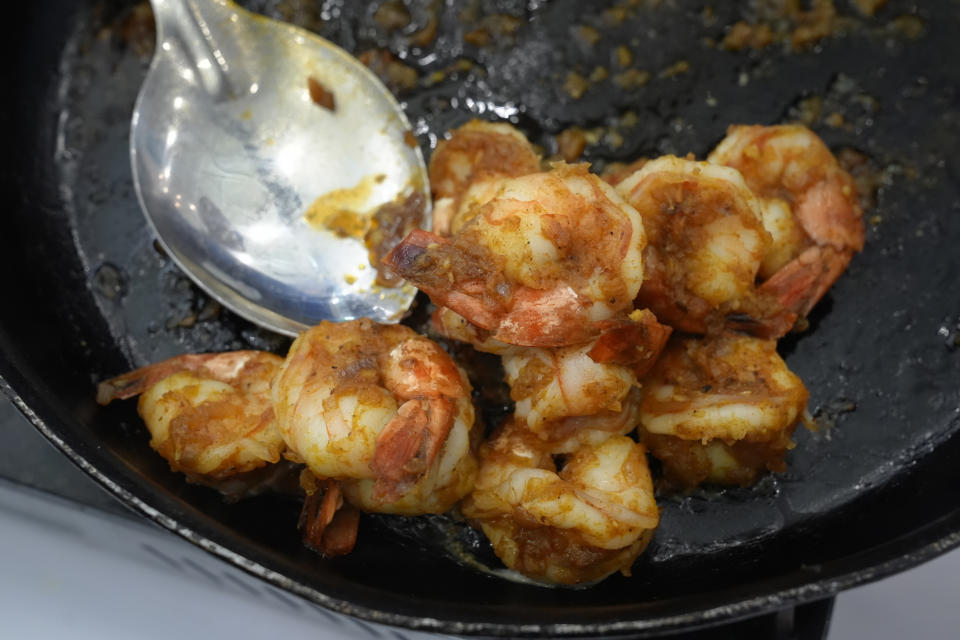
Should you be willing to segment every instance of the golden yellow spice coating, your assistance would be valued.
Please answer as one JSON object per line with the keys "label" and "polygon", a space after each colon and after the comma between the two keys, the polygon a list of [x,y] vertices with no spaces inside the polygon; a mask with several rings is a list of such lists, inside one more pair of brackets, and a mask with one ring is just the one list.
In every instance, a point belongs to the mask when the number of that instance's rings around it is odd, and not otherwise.
{"label": "golden yellow spice coating", "polygon": [[595,582],[618,570],[627,573],[634,560],[647,544],[660,519],[643,446],[626,437],[611,435],[599,442],[582,444],[565,456],[558,469],[551,446],[520,425],[509,421],[482,449],[482,463],[475,489],[462,504],[462,513],[482,528],[504,565],[538,581],[562,584],[581,584]]}
{"label": "golden yellow spice coating", "polygon": [[737,169],[761,202],[763,225],[771,235],[772,241],[764,256],[759,276],[763,283],[758,291],[774,298],[784,307],[802,317],[806,315],[846,268],[854,254],[864,247],[864,228],[854,180],[815,133],[800,125],[732,126],[724,139],[710,155],[707,161]]}
{"label": "golden yellow spice coating", "polygon": [[540,171],[540,159],[525,136],[509,124],[472,120],[459,128],[452,131],[449,139],[440,142],[431,156],[429,170],[430,185],[434,200],[434,231],[442,235],[448,235],[452,227],[452,220],[461,207],[461,199],[471,185],[498,178],[523,176]]}
{"label": "golden yellow spice coating", "polygon": [[384,259],[388,266],[427,293],[436,304],[448,307],[478,327],[488,330],[493,338],[511,344],[527,346],[559,346],[582,343],[599,334],[606,325],[626,322],[643,278],[642,250],[646,242],[640,217],[609,185],[590,173],[584,165],[571,166],[559,164],[550,171],[501,181],[489,200],[475,204],[476,214],[449,240],[424,231],[413,232]]}
{"label": "golden yellow spice coating", "polygon": [[150,445],[169,462],[173,470],[180,471],[197,480],[214,481],[239,473],[253,470],[278,461],[285,446],[277,426],[270,397],[270,386],[283,360],[275,355],[254,350],[217,354],[183,355],[145,367],[101,383],[98,389],[98,401],[102,404],[140,394],[138,410],[151,435]]}
{"label": "golden yellow spice coating", "polygon": [[476,466],[471,443],[474,420],[469,381],[446,352],[433,342],[402,325],[380,325],[363,319],[341,323],[324,322],[302,333],[292,345],[273,387],[273,399],[281,433],[294,459],[304,462],[316,477],[338,479],[349,501],[364,510],[408,514],[445,512],[471,488]]}
{"label": "golden yellow spice coating", "polygon": [[761,324],[776,324],[785,332],[793,323],[793,317],[777,322],[781,309],[756,298],[755,283],[761,263],[770,243],[770,236],[763,226],[761,204],[736,170],[707,163],[668,156],[646,162],[641,168],[617,184],[616,189],[641,215],[648,240],[644,255],[646,275],[637,300],[637,305],[649,307],[660,321],[680,330],[695,333],[716,333],[726,326],[728,316],[747,314]]}
{"label": "golden yellow spice coating", "polygon": [[634,372],[627,366],[596,362],[588,355],[593,346],[592,342],[584,345],[551,349],[535,348],[514,348],[502,356],[506,382],[510,387],[515,406],[514,416],[535,431],[551,431],[560,427],[556,422],[571,418],[601,417],[610,418],[628,409],[627,397],[638,383]]}
{"label": "golden yellow spice coating", "polygon": [[808,393],[801,380],[789,370],[776,351],[776,342],[737,334],[705,338],[677,337],[672,339],[649,375],[644,378],[640,415],[642,440],[649,446],[652,454],[662,461],[667,479],[675,485],[688,488],[704,482],[748,485],[766,470],[783,471],[785,452],[792,447],[791,434],[804,415]]}

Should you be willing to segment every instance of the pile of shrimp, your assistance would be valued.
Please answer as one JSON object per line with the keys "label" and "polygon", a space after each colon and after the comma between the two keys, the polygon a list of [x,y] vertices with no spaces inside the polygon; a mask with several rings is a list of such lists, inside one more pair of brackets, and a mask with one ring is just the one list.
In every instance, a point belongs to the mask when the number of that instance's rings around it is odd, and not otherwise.
{"label": "pile of shrimp", "polygon": [[[360,511],[406,515],[449,512],[481,529],[506,567],[540,583],[592,584],[618,571],[626,575],[653,536],[660,518],[648,459],[658,460],[661,491],[687,491],[704,484],[749,486],[765,473],[783,471],[795,428],[806,419],[807,389],[776,352],[776,339],[805,326],[804,319],[864,244],[864,229],[853,180],[814,132],[800,126],[734,126],[705,161],[669,156],[636,162],[621,171],[600,178],[583,164],[545,163],[522,133],[508,125],[473,121],[452,132],[435,150],[429,167],[434,199],[434,231],[414,230],[384,258],[382,266],[421,289],[434,304],[427,335],[366,320],[320,324],[297,337],[285,358],[257,351],[183,355],[100,383],[99,403],[140,395],[138,407],[156,451],[192,480],[210,485],[287,460],[303,465],[300,480],[305,497],[301,521],[305,542],[328,556],[346,553],[355,545]],[[488,435],[476,419],[469,376],[440,344],[460,342],[499,358],[514,410]]]}

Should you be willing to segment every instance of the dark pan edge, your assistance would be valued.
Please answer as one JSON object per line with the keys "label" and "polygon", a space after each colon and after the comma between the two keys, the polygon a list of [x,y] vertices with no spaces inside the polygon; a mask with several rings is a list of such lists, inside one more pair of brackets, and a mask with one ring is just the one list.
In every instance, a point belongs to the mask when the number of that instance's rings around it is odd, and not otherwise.
{"label": "dark pan edge", "polygon": [[[9,381],[6,362],[0,362],[0,389],[35,428],[77,466],[123,504],[202,549],[226,561],[249,574],[330,610],[372,622],[424,631],[472,635],[515,636],[558,636],[571,637],[588,635],[640,633],[644,635],[716,625],[762,614],[832,596],[841,591],[886,577],[921,564],[960,545],[960,507],[937,520],[851,558],[844,558],[824,564],[821,571],[825,576],[800,586],[780,588],[762,596],[747,597],[735,604],[699,609],[680,615],[637,620],[590,624],[530,624],[518,625],[481,622],[462,622],[426,617],[419,617],[362,607],[331,597],[288,578],[208,537],[180,524],[130,488],[115,480],[75,449],[75,444],[69,434],[61,434],[29,406]],[[861,568],[849,568],[842,566],[852,562]],[[835,575],[828,575],[834,565],[839,565]],[[113,474],[118,478],[124,478],[124,474]]]}

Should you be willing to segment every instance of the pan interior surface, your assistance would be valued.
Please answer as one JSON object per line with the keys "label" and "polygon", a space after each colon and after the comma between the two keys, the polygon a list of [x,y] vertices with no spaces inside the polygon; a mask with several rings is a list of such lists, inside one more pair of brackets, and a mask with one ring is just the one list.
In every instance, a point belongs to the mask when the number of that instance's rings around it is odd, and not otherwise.
{"label": "pan interior surface", "polygon": [[[809,386],[817,431],[798,430],[786,473],[769,476],[750,489],[705,489],[681,496],[661,496],[662,524],[629,578],[618,575],[585,590],[551,589],[504,580],[462,561],[471,556],[495,564],[485,543],[464,524],[444,517],[363,519],[357,549],[346,558],[324,559],[302,547],[296,527],[299,505],[295,499],[265,495],[228,505],[213,491],[188,484],[151,451],[132,402],[100,409],[94,402],[95,382],[134,367],[186,352],[255,348],[283,352],[289,340],[264,331],[221,309],[194,286],[157,247],[138,211],[127,156],[129,116],[152,51],[152,23],[146,6],[118,2],[44,3],[26,8],[14,46],[17,95],[3,109],[14,145],[25,157],[7,171],[3,184],[13,206],[0,242],[0,261],[10,287],[0,317],[3,387],[41,430],[114,493],[165,526],[284,588],[332,608],[381,622],[459,633],[560,635],[660,631],[708,624],[827,595],[846,586],[908,566],[959,542],[960,516],[952,491],[960,445],[960,172],[955,155],[960,145],[960,67],[942,62],[960,58],[960,5],[889,1],[872,17],[838,1],[828,34],[817,37],[815,15],[769,16],[771,3],[509,1],[448,3],[420,0],[403,3],[408,23],[388,29],[375,3],[313,2],[248,2],[245,7],[312,28],[349,51],[380,60],[427,153],[446,132],[474,117],[512,122],[551,155],[559,132],[577,126],[588,133],[584,159],[600,170],[608,163],[665,154],[705,156],[731,124],[804,121],[834,149],[857,153],[869,199],[866,247],[813,313],[810,330],[782,342],[786,362]],[[735,23],[772,25],[771,42],[725,40]]]}

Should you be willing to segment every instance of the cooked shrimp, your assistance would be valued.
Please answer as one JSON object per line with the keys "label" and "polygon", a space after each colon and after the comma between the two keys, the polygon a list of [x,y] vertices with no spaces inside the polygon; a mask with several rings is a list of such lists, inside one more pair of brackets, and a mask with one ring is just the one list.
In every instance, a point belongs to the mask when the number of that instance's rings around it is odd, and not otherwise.
{"label": "cooked shrimp", "polygon": [[175,357],[99,383],[97,401],[101,404],[140,395],[138,410],[151,435],[150,446],[168,461],[173,470],[183,472],[194,480],[211,482],[278,462],[285,447],[273,411],[270,388],[283,360],[276,355],[257,351],[239,351],[215,354],[192,354]]}
{"label": "cooked shrimp", "polygon": [[777,353],[774,341],[734,334],[702,338],[675,338],[668,346],[649,375],[644,379],[640,415],[642,440],[649,446],[652,454],[661,460],[667,480],[680,487],[691,487],[704,482],[746,485],[752,483],[764,470],[783,471],[785,452],[792,447],[791,434],[804,415],[808,393],[801,380],[789,370]]}
{"label": "cooked shrimp", "polygon": [[516,348],[503,355],[503,366],[515,405],[515,418],[535,432],[548,431],[551,423],[573,417],[585,417],[600,414],[605,417],[619,414],[626,409],[625,400],[632,389],[638,385],[635,374],[627,366],[596,363],[587,355],[593,344],[552,349],[534,348]]}
{"label": "cooked shrimp", "polygon": [[461,199],[472,184],[491,180],[495,178],[522,176],[540,171],[540,159],[524,135],[509,124],[473,120],[451,132],[451,138],[439,143],[430,160],[429,174],[434,200],[433,226],[435,232],[441,235],[449,235],[453,226],[453,219],[461,208]]}
{"label": "cooked shrimp", "polygon": [[470,343],[479,350],[500,355],[511,397],[515,404],[514,418],[543,438],[559,441],[581,431],[597,430],[607,433],[627,434],[638,425],[637,376],[645,373],[652,366],[670,335],[670,328],[657,324],[650,311],[637,311],[631,316],[639,320],[620,335],[619,331],[608,332],[593,341],[576,346],[552,348],[520,347],[493,340],[450,309],[440,307],[432,316],[434,330],[448,338]]}
{"label": "cooked shrimp", "polygon": [[337,479],[348,498],[365,510],[413,514],[445,511],[469,490],[475,468],[470,436],[474,421],[469,382],[449,356],[437,344],[400,325],[380,325],[363,319],[344,323],[322,323],[301,334],[293,344],[274,384],[273,395],[280,431],[292,454],[318,477]]}
{"label": "cooked shrimp", "polygon": [[478,327],[487,330],[493,339],[515,345],[553,347],[587,342],[609,327],[626,321],[643,278],[642,250],[646,241],[640,216],[609,185],[587,172],[586,165],[557,165],[549,172],[502,180],[495,196],[480,206],[475,216],[448,240],[427,232],[414,231],[384,259],[388,266],[427,293],[437,305],[448,307]]}
{"label": "cooked shrimp", "polygon": [[554,460],[555,453],[543,441],[516,422],[509,422],[483,448],[481,467],[474,490],[461,505],[463,514],[482,529],[506,566],[535,580],[549,583],[572,584],[595,582],[618,570],[627,574],[635,559],[648,543],[659,521],[659,512],[654,499],[652,483],[643,446],[626,437],[611,435],[600,441],[579,446],[567,456],[559,470]]}
{"label": "cooked shrimp", "polygon": [[603,179],[613,186],[617,185],[643,167],[650,159],[648,158],[640,158],[629,163],[615,162],[606,166],[601,174]]}
{"label": "cooked shrimp", "polygon": [[[648,239],[644,255],[646,277],[637,299],[637,305],[650,308],[661,321],[678,329],[694,333],[717,332],[723,329],[729,316],[758,315],[758,320],[772,323],[783,314],[783,308],[765,302],[754,295],[756,277],[771,239],[762,225],[760,204],[737,171],[730,168],[669,156],[646,162],[642,168],[618,184],[617,191],[641,214]],[[776,323],[785,332],[793,323],[793,315]]]}
{"label": "cooked shrimp", "polygon": [[764,256],[759,274],[762,281],[760,292],[774,297],[784,306],[802,317],[806,315],[846,268],[855,253],[863,249],[864,228],[854,180],[838,163],[835,157],[815,133],[800,125],[774,126],[731,126],[726,137],[710,155],[708,161],[738,169],[751,189],[763,202],[763,224],[774,240]]}

